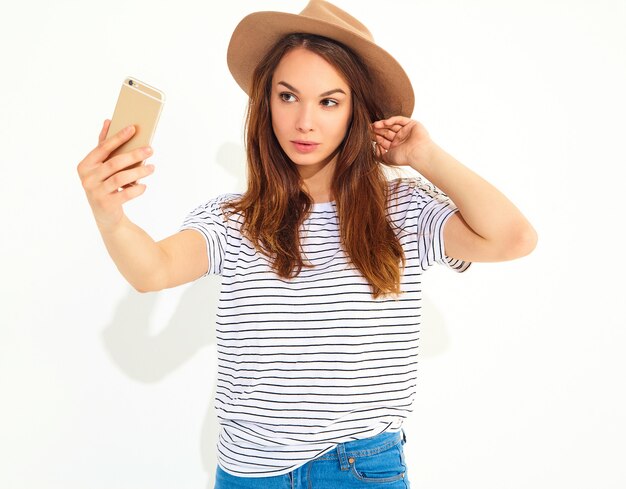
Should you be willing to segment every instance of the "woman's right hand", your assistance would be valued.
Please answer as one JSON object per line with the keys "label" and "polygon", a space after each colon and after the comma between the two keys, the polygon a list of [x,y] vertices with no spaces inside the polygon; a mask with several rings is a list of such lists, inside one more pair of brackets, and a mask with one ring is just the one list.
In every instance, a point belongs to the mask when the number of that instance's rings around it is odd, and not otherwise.
{"label": "woman's right hand", "polygon": [[132,137],[135,131],[134,126],[130,126],[107,138],[106,137],[111,120],[106,119],[98,139],[98,146],[91,151],[77,166],[77,170],[97,224],[101,232],[114,230],[124,216],[122,205],[126,202],[139,196],[145,191],[146,185],[137,182],[152,173],[154,169],[154,165],[139,165],[133,168],[127,167],[144,160],[152,154],[151,147],[140,148],[108,158],[113,151]]}

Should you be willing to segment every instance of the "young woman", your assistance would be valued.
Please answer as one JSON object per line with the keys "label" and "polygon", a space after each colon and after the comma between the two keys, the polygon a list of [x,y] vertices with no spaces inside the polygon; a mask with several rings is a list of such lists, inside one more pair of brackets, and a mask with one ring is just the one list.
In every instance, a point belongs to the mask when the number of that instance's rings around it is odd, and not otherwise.
{"label": "young woman", "polygon": [[[220,423],[216,488],[338,487],[409,487],[403,448],[405,440],[402,424],[412,409],[415,387],[422,273],[436,261],[458,271],[465,271],[472,261],[504,261],[524,256],[534,249],[537,234],[521,213],[502,193],[436,145],[422,124],[410,118],[413,108],[413,90],[405,72],[391,56],[375,44],[366,28],[349,14],[326,2],[314,0],[298,15],[260,11],[244,18],[233,33],[227,59],[233,76],[250,98],[246,124],[248,183],[246,193],[220,195],[190,212],[179,232],[157,243],[125,216],[121,205],[144,192],[144,183],[131,184],[153,173],[152,165],[124,169],[151,154],[141,149],[107,159],[110,153],[133,135],[133,129],[107,137],[109,121],[104,122],[98,145],[77,168],[106,247],[123,276],[139,291],[154,291],[183,284],[212,272],[223,276],[217,318],[218,375],[215,405]],[[403,178],[387,181],[382,166],[410,166],[426,178]]]}

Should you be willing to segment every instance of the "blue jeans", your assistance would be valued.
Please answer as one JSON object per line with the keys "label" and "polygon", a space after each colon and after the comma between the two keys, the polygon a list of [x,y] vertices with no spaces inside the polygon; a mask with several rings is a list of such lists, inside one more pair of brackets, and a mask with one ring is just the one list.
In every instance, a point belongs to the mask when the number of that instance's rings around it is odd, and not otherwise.
{"label": "blue jeans", "polygon": [[344,489],[363,488],[410,489],[403,447],[406,441],[404,430],[397,432],[386,432],[373,437],[339,444],[334,449],[287,474],[269,477],[243,477],[233,476],[217,466],[215,489]]}

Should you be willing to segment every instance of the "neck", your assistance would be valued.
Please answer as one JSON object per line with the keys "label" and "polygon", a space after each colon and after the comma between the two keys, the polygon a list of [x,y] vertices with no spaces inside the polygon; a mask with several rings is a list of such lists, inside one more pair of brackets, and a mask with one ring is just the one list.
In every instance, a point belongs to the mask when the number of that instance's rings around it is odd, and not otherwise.
{"label": "neck", "polygon": [[299,167],[299,171],[303,188],[308,193],[315,203],[320,203],[332,201],[333,199],[331,188],[331,184],[336,164],[337,156],[335,153],[327,160],[314,165],[303,167]]}

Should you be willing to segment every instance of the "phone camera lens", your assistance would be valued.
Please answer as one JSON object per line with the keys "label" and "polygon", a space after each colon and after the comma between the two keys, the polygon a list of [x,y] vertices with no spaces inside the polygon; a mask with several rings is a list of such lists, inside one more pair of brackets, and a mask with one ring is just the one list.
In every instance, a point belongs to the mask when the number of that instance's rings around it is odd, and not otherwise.
{"label": "phone camera lens", "polygon": [[129,80],[129,84],[131,87],[134,83],[133,80]]}

